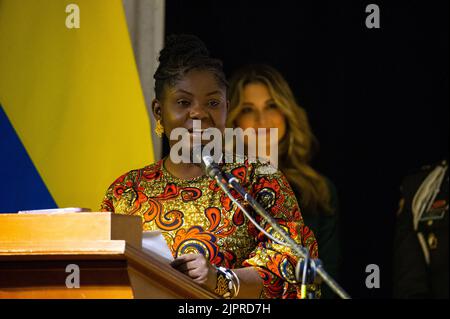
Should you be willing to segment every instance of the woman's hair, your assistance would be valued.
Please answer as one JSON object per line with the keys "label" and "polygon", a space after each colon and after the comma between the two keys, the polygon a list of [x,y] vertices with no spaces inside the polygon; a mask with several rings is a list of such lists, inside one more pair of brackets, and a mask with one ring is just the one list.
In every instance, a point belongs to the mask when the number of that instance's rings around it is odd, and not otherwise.
{"label": "woman's hair", "polygon": [[268,65],[249,65],[240,69],[231,77],[229,92],[230,107],[227,120],[227,127],[236,127],[236,120],[241,112],[243,93],[245,86],[251,83],[259,83],[265,85],[278,108],[284,115],[286,122],[286,134],[280,142],[278,152],[280,169],[286,176],[290,184],[298,193],[301,206],[308,212],[314,212],[319,209],[327,213],[332,213],[329,187],[325,178],[309,165],[313,150],[317,149],[318,143],[311,130],[305,110],[297,104],[294,96],[287,82],[278,71]]}
{"label": "woman's hair", "polygon": [[222,68],[222,61],[211,57],[204,43],[197,37],[193,35],[181,34],[179,35],[172,35],[167,38],[164,48],[160,52],[159,61],[159,65],[154,75],[155,83],[155,96],[158,100],[163,98],[164,89],[168,86],[172,86],[188,72],[193,69],[202,70],[209,70],[215,75],[219,83],[227,88],[228,84]]}

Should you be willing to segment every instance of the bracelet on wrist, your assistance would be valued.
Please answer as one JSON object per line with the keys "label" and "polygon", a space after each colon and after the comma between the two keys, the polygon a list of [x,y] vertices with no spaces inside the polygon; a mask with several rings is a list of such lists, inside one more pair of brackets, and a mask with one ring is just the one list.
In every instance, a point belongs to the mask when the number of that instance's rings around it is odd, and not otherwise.
{"label": "bracelet on wrist", "polygon": [[235,273],[231,270],[224,267],[216,267],[217,271],[217,280],[216,287],[214,292],[218,295],[226,299],[231,299],[236,298],[239,292],[240,287],[240,283],[239,279]]}

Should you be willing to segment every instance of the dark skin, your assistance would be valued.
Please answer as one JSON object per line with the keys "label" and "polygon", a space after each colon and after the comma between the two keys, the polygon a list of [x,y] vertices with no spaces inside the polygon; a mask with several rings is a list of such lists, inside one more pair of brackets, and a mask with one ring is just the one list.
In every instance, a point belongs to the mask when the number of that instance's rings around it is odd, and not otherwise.
{"label": "dark skin", "polygon": [[[165,134],[169,139],[170,148],[178,141],[170,141],[170,133],[174,128],[181,127],[192,130],[194,120],[201,120],[201,129],[212,127],[218,128],[222,132],[224,131],[229,102],[226,98],[226,89],[217,80],[214,74],[208,70],[195,70],[190,71],[172,87],[165,87],[161,100],[153,99],[152,108],[156,120],[161,120]],[[173,261],[171,265],[191,278],[196,282],[210,291],[215,291],[217,274],[215,267],[201,254],[188,254],[180,256]],[[240,287],[239,298],[259,298],[263,286],[262,279],[252,266],[233,270],[240,279]],[[198,165],[187,163],[173,163],[169,156],[164,161],[165,168],[173,175],[182,179],[190,179],[204,175],[203,171]]]}
{"label": "dark skin", "polygon": [[[178,141],[170,141],[170,132],[174,129],[180,127],[188,129],[193,129],[193,120],[201,120],[201,128],[206,129],[210,127],[218,128],[222,133],[225,128],[225,121],[229,102],[226,99],[226,90],[218,84],[214,74],[210,71],[203,71],[193,70],[189,72],[172,87],[165,87],[162,102],[155,99],[152,103],[153,114],[157,120],[161,120],[161,122],[164,127],[164,132],[169,141],[170,148]],[[198,165],[187,163],[174,164],[168,156],[164,163],[167,170],[176,177],[184,179],[189,179],[203,175],[203,171]]]}

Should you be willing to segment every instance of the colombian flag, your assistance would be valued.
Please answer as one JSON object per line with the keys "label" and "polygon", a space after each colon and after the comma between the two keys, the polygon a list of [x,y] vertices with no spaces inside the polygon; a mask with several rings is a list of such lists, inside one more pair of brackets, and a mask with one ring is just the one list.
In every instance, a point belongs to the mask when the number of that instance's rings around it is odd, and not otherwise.
{"label": "colombian flag", "polygon": [[44,0],[34,1],[0,0],[0,212],[13,212],[17,210],[63,207],[84,207],[97,210],[107,187],[121,174],[132,169],[141,167],[154,161],[149,119],[140,85],[132,50],[121,0]]}

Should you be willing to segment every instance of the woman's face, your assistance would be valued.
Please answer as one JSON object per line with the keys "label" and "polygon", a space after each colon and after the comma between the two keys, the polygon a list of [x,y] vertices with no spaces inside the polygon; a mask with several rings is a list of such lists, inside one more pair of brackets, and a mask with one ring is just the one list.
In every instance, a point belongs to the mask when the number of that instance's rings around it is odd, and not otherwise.
{"label": "woman's face", "polygon": [[235,121],[236,126],[240,127],[244,130],[248,128],[254,128],[258,135],[258,128],[266,128],[265,133],[267,141],[265,145],[269,145],[269,128],[278,128],[278,142],[282,139],[286,133],[286,122],[285,117],[273,99],[266,85],[261,83],[250,83],[244,87],[240,114],[237,117]]}
{"label": "woman's face", "polygon": [[[163,100],[155,103],[153,109],[156,118],[161,120],[166,135],[170,138],[170,132],[176,128],[184,128],[188,130],[191,135],[191,141],[193,134],[201,134],[201,132],[193,132],[193,120],[201,120],[201,130],[213,127],[217,128],[223,133],[225,126],[228,103],[226,99],[226,90],[218,82],[215,76],[210,70],[190,70],[181,80],[179,80],[174,86],[165,88]],[[170,147],[178,141],[170,141]]]}

